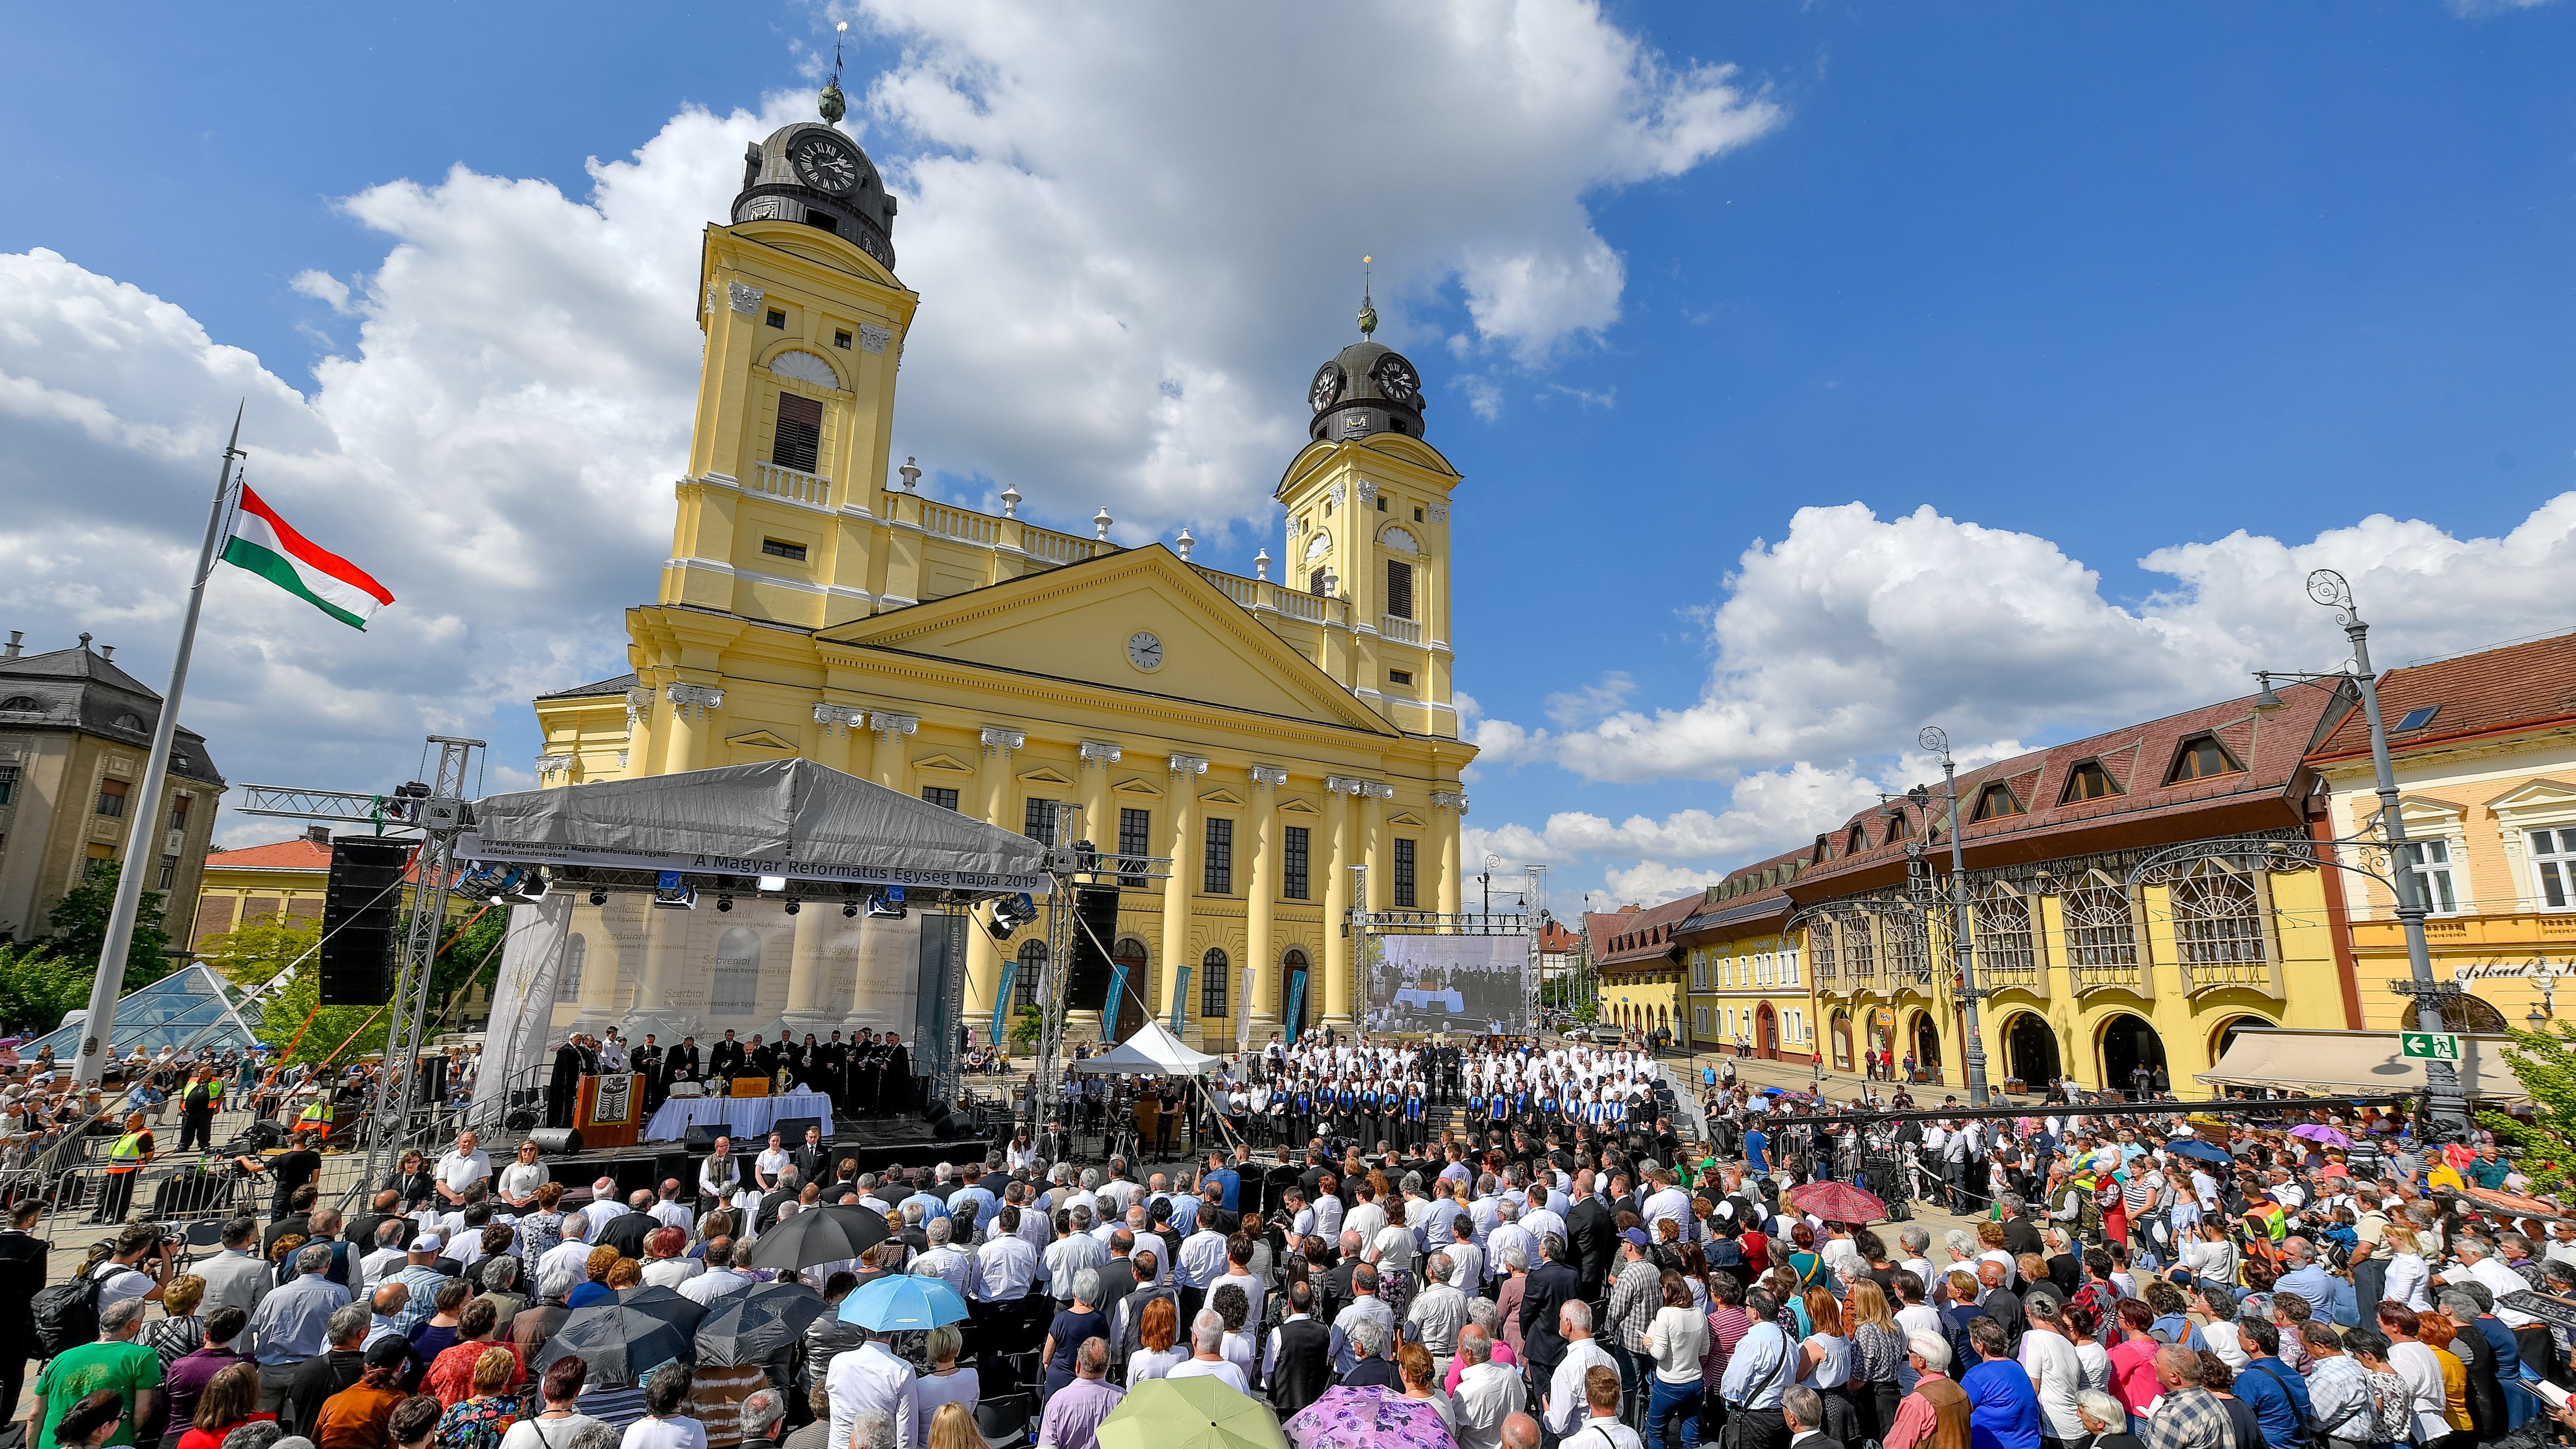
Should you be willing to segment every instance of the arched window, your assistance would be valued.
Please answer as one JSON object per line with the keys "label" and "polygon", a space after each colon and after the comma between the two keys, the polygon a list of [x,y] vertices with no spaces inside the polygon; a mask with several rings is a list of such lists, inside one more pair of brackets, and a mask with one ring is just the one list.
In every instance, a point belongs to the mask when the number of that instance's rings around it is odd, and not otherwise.
{"label": "arched window", "polygon": [[2173,883],[2171,898],[2177,952],[2195,988],[2225,982],[2251,982],[2267,978],[2266,956],[2259,902],[2253,886],[2242,876],[2213,869]]}
{"label": "arched window", "polygon": [[2068,961],[2079,984],[2137,984],[2139,979],[2135,919],[2126,890],[2098,882],[2067,891],[2062,898],[2065,944]]}
{"label": "arched window", "polygon": [[1840,939],[1843,969],[1848,979],[1866,984],[1874,979],[1876,970],[1874,933],[1867,917],[1843,923]]}
{"label": "arched window", "polygon": [[762,942],[758,934],[749,928],[737,927],[725,931],[719,940],[712,980],[710,1012],[717,1015],[749,1015],[757,1009],[761,969]]}
{"label": "arched window", "polygon": [[1045,942],[1032,940],[1024,942],[1017,954],[1018,969],[1014,984],[1012,1010],[1014,1014],[1023,1009],[1039,1007],[1040,1003],[1040,984],[1048,958],[1048,948]]}
{"label": "arched window", "polygon": [[2000,782],[1985,785],[1978,797],[1971,816],[1971,821],[1981,821],[2022,814],[2024,809],[2008,786]]}
{"label": "arched window", "polygon": [[2120,793],[2105,769],[2098,761],[2088,760],[2076,766],[2070,775],[2061,797],[2061,803],[2079,802],[2111,797]]}
{"label": "arched window", "polygon": [[45,706],[33,696],[17,695],[0,702],[0,711],[23,712],[41,712]]}
{"label": "arched window", "polygon": [[582,987],[586,957],[586,936],[576,933],[570,936],[566,947],[561,980],[557,992],[558,999],[577,998]]}
{"label": "arched window", "polygon": [[1204,953],[1200,966],[1201,986],[1200,1016],[1222,1018],[1228,1015],[1228,990],[1229,960],[1223,950],[1212,948]]}
{"label": "arched window", "polygon": [[2027,898],[1997,882],[1982,892],[1975,908],[1975,953],[1981,984],[1992,985],[2036,982],[2037,970],[2031,907]]}

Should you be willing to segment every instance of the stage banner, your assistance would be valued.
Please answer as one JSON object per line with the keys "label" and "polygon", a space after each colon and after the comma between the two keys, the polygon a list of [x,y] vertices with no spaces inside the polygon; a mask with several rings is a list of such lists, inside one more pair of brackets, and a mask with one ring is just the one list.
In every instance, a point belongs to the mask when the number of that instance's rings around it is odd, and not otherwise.
{"label": "stage banner", "polygon": [[1300,1035],[1299,1027],[1302,1020],[1303,999],[1311,973],[1310,969],[1295,972],[1291,980],[1289,997],[1286,1006],[1283,1037],[1287,1045],[1295,1045]]}
{"label": "stage banner", "polygon": [[1180,1037],[1188,990],[1193,969],[1191,965],[1184,963],[1178,968],[1169,1019],[1168,1028],[1175,1037]]}
{"label": "stage banner", "polygon": [[1525,932],[1487,935],[1379,934],[1367,937],[1366,1028],[1374,1032],[1465,1032],[1473,1034],[1526,1034],[1530,1029],[1526,991],[1529,937]]}
{"label": "stage banner", "polygon": [[1127,970],[1127,965],[1113,961],[1107,991],[1102,1008],[1101,1040],[1106,1044],[1115,1044],[1116,1025],[1122,1013]]}
{"label": "stage banner", "polygon": [[992,1013],[988,1045],[997,1047],[1003,1042],[1010,1005],[1013,1001],[1016,977],[1021,969],[1018,960],[1005,960]]}
{"label": "stage banner", "polygon": [[487,1032],[484,1061],[478,1073],[479,1090],[467,1113],[469,1125],[488,1133],[502,1125],[513,1086],[525,1091],[542,1084],[532,1077],[518,1087],[533,1066],[546,1061],[563,957],[569,940],[574,901],[570,891],[551,891],[540,902],[511,906],[493,1001],[520,1004],[515,1013],[494,1012],[493,1029]]}

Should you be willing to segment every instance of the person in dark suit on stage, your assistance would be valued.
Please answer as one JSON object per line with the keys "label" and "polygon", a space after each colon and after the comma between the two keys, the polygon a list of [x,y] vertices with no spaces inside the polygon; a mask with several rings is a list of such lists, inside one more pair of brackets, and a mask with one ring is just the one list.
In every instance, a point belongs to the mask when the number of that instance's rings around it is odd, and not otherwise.
{"label": "person in dark suit on stage", "polygon": [[809,1126],[801,1143],[791,1150],[791,1161],[801,1182],[827,1182],[831,1179],[830,1148],[823,1142],[820,1126]]}
{"label": "person in dark suit on stage", "polygon": [[836,1114],[844,1108],[847,1092],[848,1044],[843,1041],[840,1032],[836,1030],[816,1050],[813,1069],[817,1085],[832,1098]]}
{"label": "person in dark suit on stage", "polygon": [[658,1045],[655,1034],[648,1033],[630,1056],[631,1068],[645,1077],[645,1099],[647,1114],[659,1106],[667,1094],[667,1080],[664,1067],[665,1049]]}
{"label": "person in dark suit on stage", "polygon": [[708,1054],[707,1072],[709,1080],[721,1083],[745,1074],[746,1051],[742,1043],[736,1040],[734,1030],[728,1029],[721,1041],[713,1045]]}
{"label": "person in dark suit on stage", "polygon": [[775,1047],[776,1067],[785,1069],[789,1074],[791,1082],[802,1081],[806,1057],[805,1048],[797,1041],[792,1033],[783,1033]]}
{"label": "person in dark suit on stage", "polygon": [[897,1033],[888,1032],[885,1037],[876,1107],[877,1115],[892,1115],[909,1111],[912,1107],[913,1073],[910,1054]]}
{"label": "person in dark suit on stage", "polygon": [[702,1054],[692,1035],[685,1035],[680,1043],[668,1049],[663,1059],[663,1078],[662,1095],[667,1098],[671,1084],[681,1081],[697,1081],[701,1079],[703,1068]]}
{"label": "person in dark suit on stage", "polygon": [[765,1078],[774,1076],[777,1069],[777,1052],[775,1047],[765,1043],[760,1034],[754,1034],[750,1040],[745,1059],[746,1070],[742,1074],[746,1076],[757,1075]]}
{"label": "person in dark suit on stage", "polygon": [[579,1078],[583,1073],[583,1054],[579,1035],[575,1034],[556,1050],[549,1079],[545,1125],[552,1128],[567,1128],[573,1125]]}

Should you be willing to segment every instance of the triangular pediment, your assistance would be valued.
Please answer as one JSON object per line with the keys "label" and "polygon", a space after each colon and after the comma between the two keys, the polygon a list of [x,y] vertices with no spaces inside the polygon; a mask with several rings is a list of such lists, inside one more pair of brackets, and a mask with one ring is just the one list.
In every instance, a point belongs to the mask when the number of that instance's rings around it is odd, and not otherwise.
{"label": "triangular pediment", "polygon": [[794,753],[798,748],[796,744],[767,729],[758,729],[741,734],[726,737],[725,744],[733,747],[780,751]]}
{"label": "triangular pediment", "polygon": [[2576,785],[2549,778],[2532,780],[2485,802],[2487,809],[2501,819],[2512,821],[2518,817],[2553,816],[2576,809]]}
{"label": "triangular pediment", "polygon": [[1112,788],[1114,793],[1132,796],[1158,798],[1163,794],[1163,790],[1142,776],[1119,780]]}
{"label": "triangular pediment", "polygon": [[[1122,551],[841,625],[817,634],[818,643],[858,651],[885,650],[985,670],[1005,670],[1096,687],[1110,696],[1156,697],[1347,729],[1387,738],[1399,733],[1375,712],[1162,545]],[[1141,668],[1131,660],[1130,641],[1149,634],[1155,668]]]}
{"label": "triangular pediment", "polygon": [[1277,808],[1280,813],[1307,816],[1315,816],[1321,813],[1310,803],[1301,797],[1284,799]]}
{"label": "triangular pediment", "polygon": [[1042,766],[1017,776],[1021,782],[1031,784],[1061,786],[1069,786],[1074,783],[1071,778],[1050,767]]}
{"label": "triangular pediment", "polygon": [[1243,804],[1242,798],[1230,790],[1218,789],[1201,794],[1198,799],[1204,804],[1228,806],[1239,806]]}
{"label": "triangular pediment", "polygon": [[1417,816],[1409,812],[1404,812],[1391,817],[1387,823],[1394,826],[1421,827],[1424,822]]}
{"label": "triangular pediment", "polygon": [[912,761],[914,769],[965,774],[973,772],[973,767],[946,753],[935,753]]}

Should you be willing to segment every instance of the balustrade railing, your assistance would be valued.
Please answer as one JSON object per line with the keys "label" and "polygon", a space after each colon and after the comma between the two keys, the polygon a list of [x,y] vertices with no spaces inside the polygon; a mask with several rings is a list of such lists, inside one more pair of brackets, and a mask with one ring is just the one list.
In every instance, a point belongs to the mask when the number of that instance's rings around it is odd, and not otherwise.
{"label": "balustrade railing", "polygon": [[1383,636],[1400,643],[1420,644],[1423,637],[1421,622],[1392,614],[1384,614],[1381,619],[1380,632]]}
{"label": "balustrade railing", "polygon": [[924,501],[922,507],[922,526],[925,532],[970,543],[990,546],[998,542],[1000,534],[999,519],[953,506]]}
{"label": "balustrade railing", "polygon": [[746,492],[827,507],[831,484],[828,478],[770,462],[755,463],[752,478],[743,486]]}

